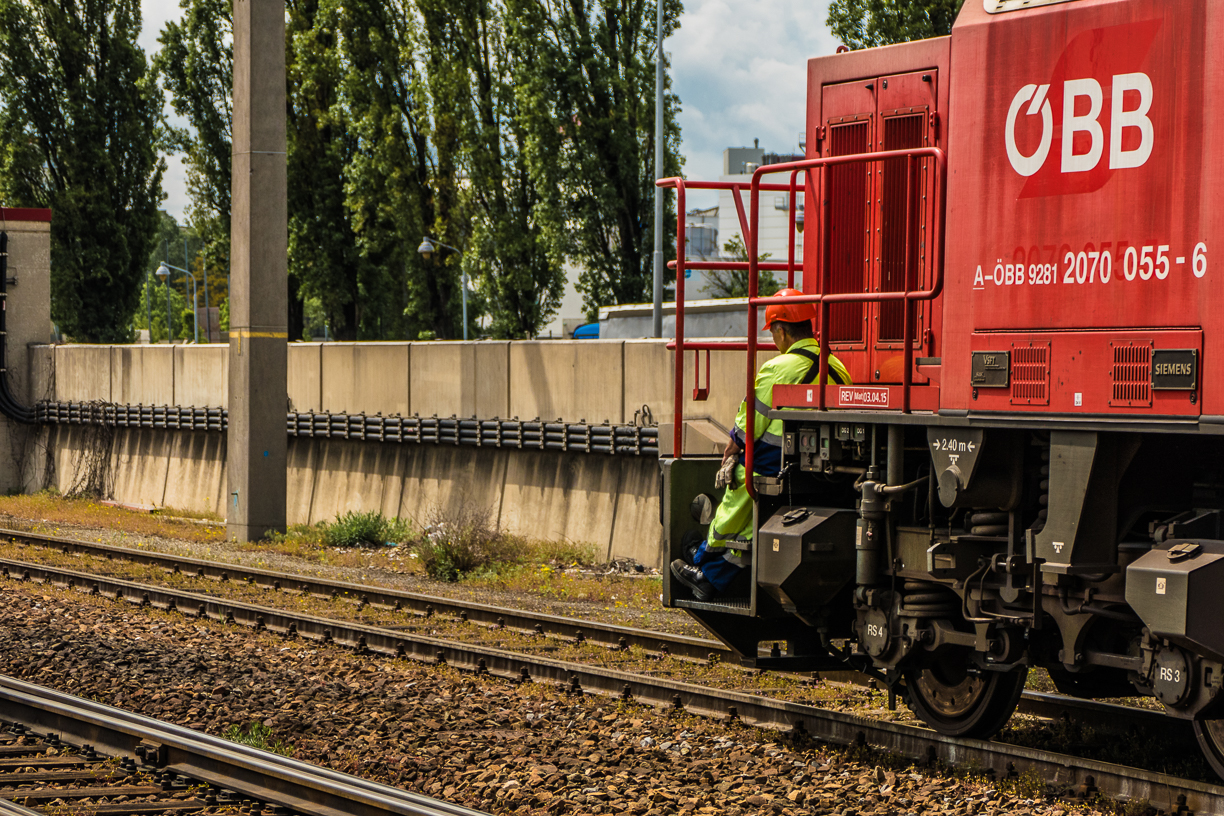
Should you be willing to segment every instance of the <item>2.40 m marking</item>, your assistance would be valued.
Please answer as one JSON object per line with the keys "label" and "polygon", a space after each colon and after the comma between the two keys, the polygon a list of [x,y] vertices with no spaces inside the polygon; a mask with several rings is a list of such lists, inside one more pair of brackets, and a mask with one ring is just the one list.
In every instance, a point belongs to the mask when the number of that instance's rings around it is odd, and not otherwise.
{"label": "2.40 m marking", "polygon": [[[1166,280],[1175,267],[1189,264],[1196,279],[1204,277],[1207,270],[1207,246],[1203,241],[1196,244],[1190,257],[1170,255],[1170,245],[1155,245],[1137,246],[1121,244],[1114,250],[1111,242],[1105,242],[1097,249],[1090,243],[1079,253],[1064,246],[1062,263],[1027,263],[1023,261],[1006,264],[1000,258],[988,274],[979,264],[974,281],[973,289],[985,289],[987,282],[1002,286],[1109,283],[1115,276],[1115,252],[1121,256],[1121,276],[1127,281]],[[1039,252],[1035,246],[1027,255],[1031,258]],[[1055,247],[1047,245],[1046,249],[1054,256]],[[1016,253],[1023,257],[1023,249]]]}

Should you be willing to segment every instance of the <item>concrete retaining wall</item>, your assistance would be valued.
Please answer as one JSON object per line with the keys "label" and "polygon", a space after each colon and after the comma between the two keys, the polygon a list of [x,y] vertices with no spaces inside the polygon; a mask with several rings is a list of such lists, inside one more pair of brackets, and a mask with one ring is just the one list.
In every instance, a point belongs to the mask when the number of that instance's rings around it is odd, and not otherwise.
{"label": "concrete retaining wall", "polygon": [[[601,558],[630,557],[654,567],[661,564],[657,459],[646,457],[622,457],[445,446],[400,445],[319,439],[290,439],[288,455],[288,521],[292,524],[331,520],[343,512],[377,510],[424,526],[437,518],[486,512],[491,523],[503,530],[535,538],[589,543]],[[85,471],[101,455],[106,459],[108,490],[115,499],[136,504],[226,514],[225,435],[216,433],[178,433],[150,430],[116,430],[106,450],[96,429],[80,426],[55,426],[48,431],[53,462],[44,478],[65,493],[81,483]]]}
{"label": "concrete retaining wall", "polygon": [[[288,393],[293,410],[396,415],[539,418],[575,422],[630,424],[649,416],[661,424],[673,421],[674,355],[661,340],[616,340],[612,341],[571,341],[384,343],[295,343],[288,346]],[[54,366],[53,386],[45,397],[62,401],[104,401],[145,405],[223,406],[227,400],[227,345],[176,345],[68,346],[34,347],[33,356]],[[744,353],[728,352],[711,354],[708,400],[694,402],[694,358],[690,352],[685,361],[685,417],[708,417],[729,426],[744,392]],[[708,379],[702,353],[702,386]]]}

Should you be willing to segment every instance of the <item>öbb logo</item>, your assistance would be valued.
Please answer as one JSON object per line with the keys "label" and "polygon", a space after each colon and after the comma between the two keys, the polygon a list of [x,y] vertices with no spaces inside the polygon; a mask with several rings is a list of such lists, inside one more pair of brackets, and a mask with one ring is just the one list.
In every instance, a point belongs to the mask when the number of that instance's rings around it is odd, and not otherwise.
{"label": "\u00f6bb logo", "polygon": [[1081,31],[1070,38],[1056,60],[1047,81],[1002,88],[996,102],[1000,115],[1006,105],[1003,139],[1011,168],[1025,180],[1018,198],[1026,198],[1094,192],[1104,186],[1117,171],[1145,167],[1155,155],[1167,157],[1158,147],[1162,137],[1161,100],[1170,92],[1162,82],[1166,72],[1158,75],[1146,65],[1162,20],[1155,19]]}
{"label": "\u00f6bb logo", "polygon": [[[1154,128],[1148,115],[1152,103],[1153,89],[1150,76],[1137,72],[1113,76],[1109,144],[1109,170],[1144,166],[1151,155],[1154,141]],[[1093,77],[1064,81],[1062,105],[1061,173],[1087,172],[1097,167],[1105,151],[1105,133],[1099,120],[1103,107],[1103,88]],[[1029,84],[1020,89],[1013,99],[1007,116],[1005,136],[1008,159],[1018,174],[1028,177],[1038,172],[1046,162],[1053,142],[1054,124],[1050,101],[1047,97],[1050,85]],[[1042,136],[1035,153],[1025,156],[1016,144],[1015,132],[1018,115],[1027,102],[1027,115],[1041,114]],[[1135,128],[1139,134],[1138,146],[1127,150],[1124,146],[1123,136],[1128,128]],[[1076,152],[1076,133],[1087,133],[1090,147],[1083,153]],[[1138,107],[1126,110],[1127,91],[1138,91]],[[1088,99],[1088,112],[1077,113],[1077,100]]]}

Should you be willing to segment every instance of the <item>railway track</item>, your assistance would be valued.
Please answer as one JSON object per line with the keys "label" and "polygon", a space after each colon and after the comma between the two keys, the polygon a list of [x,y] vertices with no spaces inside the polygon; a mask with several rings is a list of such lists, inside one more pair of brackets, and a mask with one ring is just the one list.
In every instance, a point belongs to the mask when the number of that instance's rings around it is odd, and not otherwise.
{"label": "railway track", "polygon": [[368,605],[422,615],[445,615],[484,625],[510,628],[525,632],[537,632],[541,628],[560,637],[579,638],[616,648],[635,647],[654,652],[665,650],[671,655],[682,658],[732,660],[734,654],[718,641],[534,612],[530,612],[367,585],[356,584],[297,574],[280,572],[161,553],[147,552],[60,537],[0,528],[0,539],[56,549],[64,554],[79,553],[161,568],[172,573],[186,573],[213,580],[245,582],[273,591],[281,591],[317,597],[346,599],[358,605]]}
{"label": "railway track", "polygon": [[239,811],[248,816],[484,816],[480,812],[262,751],[16,679],[0,676],[0,814],[15,816],[71,813],[77,816],[140,816],[147,814],[231,814]]}
{"label": "railway track", "polygon": [[[1005,777],[1032,772],[1067,795],[1089,797],[1099,794],[1126,801],[1144,799],[1166,812],[1224,813],[1224,786],[1181,779],[1160,773],[1002,743],[951,739],[912,725],[884,722],[852,714],[722,689],[712,689],[673,680],[426,636],[421,634],[320,617],[157,586],[16,561],[0,560],[0,575],[21,580],[37,581],[108,597],[137,606],[150,606],[244,626],[290,638],[300,638],[350,649],[360,655],[408,658],[521,682],[547,682],[569,693],[600,693],[655,706],[683,708],[709,718],[736,718],[753,725],[800,734],[831,743],[869,745],[928,764],[972,765]],[[1185,725],[1151,712],[1084,702],[1079,710],[1138,727],[1164,730]],[[1037,703],[1065,714],[1061,699],[1039,694]]]}
{"label": "railway track", "polygon": [[[483,604],[368,585],[357,584],[162,553],[142,551],[74,539],[0,528],[0,539],[54,549],[65,554],[77,553],[155,567],[170,573],[186,573],[221,583],[233,581],[258,586],[272,592],[284,592],[324,599],[345,599],[359,607],[370,605],[421,617],[441,615],[483,626],[514,629],[524,633],[545,634],[561,639],[584,640],[614,649],[639,648],[649,653],[692,660],[735,662],[735,655],[719,641]],[[1156,731],[1166,729],[1169,719],[1153,711],[1097,703],[1053,694],[1025,692],[1020,703],[1020,712],[1051,719],[1067,716],[1100,729],[1139,728]],[[873,679],[850,670],[818,673],[826,679],[863,685],[877,685]],[[15,562],[7,568],[14,572],[28,568]]]}

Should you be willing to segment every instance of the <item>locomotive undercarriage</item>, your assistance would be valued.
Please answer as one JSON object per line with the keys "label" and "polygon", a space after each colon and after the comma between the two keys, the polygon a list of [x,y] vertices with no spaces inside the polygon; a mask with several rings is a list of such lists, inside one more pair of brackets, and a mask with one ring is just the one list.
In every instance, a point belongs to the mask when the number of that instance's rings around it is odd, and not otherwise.
{"label": "locomotive undercarriage", "polygon": [[[918,717],[943,734],[986,738],[1001,728],[1014,711],[1030,668],[1045,668],[1060,692],[1084,698],[1155,696],[1171,715],[1192,720],[1208,760],[1224,777],[1224,606],[1217,598],[1224,581],[1224,469],[1224,441],[1166,434],[787,421],[782,474],[757,480],[756,531],[751,578],[738,595],[698,604],[679,583],[667,582],[666,600],[689,611],[752,666],[802,671],[852,668],[873,675],[901,694]],[[664,518],[674,542],[696,536],[716,496],[708,490],[717,461],[683,459],[665,463]]]}

